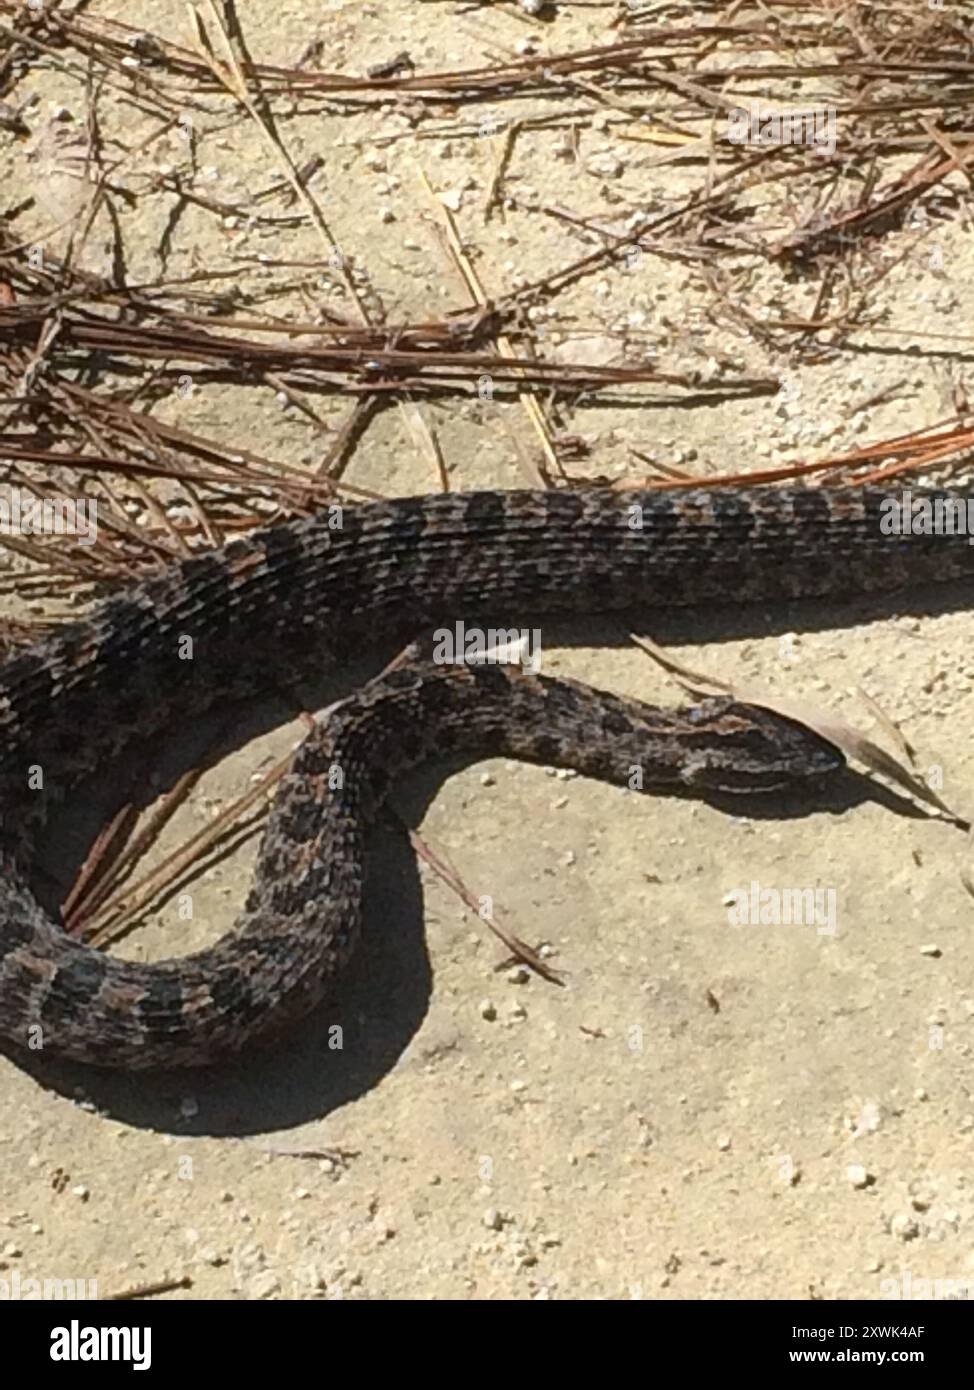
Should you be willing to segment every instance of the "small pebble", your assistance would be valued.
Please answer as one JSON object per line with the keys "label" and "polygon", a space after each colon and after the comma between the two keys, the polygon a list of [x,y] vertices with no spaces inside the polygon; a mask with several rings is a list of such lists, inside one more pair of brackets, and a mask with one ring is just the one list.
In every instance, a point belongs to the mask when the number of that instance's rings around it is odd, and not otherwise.
{"label": "small pebble", "polygon": [[869,1100],[864,1103],[860,1114],[855,1123],[853,1131],[853,1137],[857,1138],[863,1135],[876,1132],[880,1127],[882,1120],[882,1114],[879,1106],[875,1101]]}
{"label": "small pebble", "polygon": [[792,1187],[797,1186],[801,1179],[802,1173],[801,1166],[789,1155],[783,1155],[779,1163],[779,1176],[781,1181]]}
{"label": "small pebble", "polygon": [[874,1176],[867,1171],[861,1164],[848,1165],[846,1172],[847,1179],[854,1188],[859,1189],[864,1189],[874,1184],[875,1180]]}
{"label": "small pebble", "polygon": [[919,1226],[912,1216],[905,1214],[899,1214],[891,1219],[890,1226],[891,1235],[906,1243],[919,1235]]}
{"label": "small pebble", "polygon": [[935,944],[926,944],[920,947],[920,953],[926,957],[939,958],[943,955],[940,947]]}

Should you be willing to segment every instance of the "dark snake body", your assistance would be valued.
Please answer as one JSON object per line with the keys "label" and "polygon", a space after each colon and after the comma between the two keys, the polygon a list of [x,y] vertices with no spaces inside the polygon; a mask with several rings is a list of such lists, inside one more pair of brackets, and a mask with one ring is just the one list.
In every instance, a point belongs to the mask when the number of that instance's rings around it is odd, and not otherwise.
{"label": "dark snake body", "polygon": [[279,525],[173,566],[10,658],[0,669],[0,806],[3,816],[0,892],[0,1034],[12,1044],[109,1068],[202,1065],[297,1017],[317,1001],[346,962],[359,928],[364,831],[395,776],[426,758],[454,753],[507,754],[568,766],[627,786],[636,765],[647,789],[669,783],[755,792],[828,770],[842,760],[830,745],[787,721],[722,699],[677,714],[510,668],[406,664],[342,702],[303,746],[277,793],[249,896],[234,930],[210,949],[148,965],[109,958],[66,935],[43,911],[25,882],[34,839],[48,809],[137,738],[179,725],[218,702],[255,695],[275,675],[340,663],[380,638],[407,641],[434,624],[531,611],[578,614],[638,607],[761,601],[890,590],[974,574],[974,549],[963,535],[884,535],[880,523],[884,494],[856,489],[617,493],[607,490],[470,493],[376,503]]}

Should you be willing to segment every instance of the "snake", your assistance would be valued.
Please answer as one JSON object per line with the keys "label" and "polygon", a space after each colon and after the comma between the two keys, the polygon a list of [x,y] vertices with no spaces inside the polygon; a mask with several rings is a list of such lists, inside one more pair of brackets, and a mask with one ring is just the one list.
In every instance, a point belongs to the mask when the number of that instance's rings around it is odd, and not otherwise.
{"label": "snake", "polygon": [[[338,506],[272,524],[154,571],[8,656],[0,667],[0,1036],[11,1049],[122,1071],[210,1065],[288,1030],[335,987],[361,935],[365,837],[397,779],[428,759],[501,755],[564,767],[632,789],[753,795],[815,780],[844,765],[843,754],[823,737],[777,713],[721,695],[680,710],[660,708],[508,663],[434,659],[419,635],[501,614],[576,615],[855,597],[974,576],[974,550],[966,535],[885,526],[891,494],[872,487],[759,487],[620,490],[604,486],[446,493]],[[127,961],[92,948],[43,908],[31,886],[39,837],[52,812],[147,737],[158,739],[216,707],[253,700],[275,680],[340,669],[382,640],[401,644],[407,655],[318,717],[277,788],[242,911],[230,931],[201,951],[152,962]],[[915,489],[913,505],[968,501],[964,495]]]}

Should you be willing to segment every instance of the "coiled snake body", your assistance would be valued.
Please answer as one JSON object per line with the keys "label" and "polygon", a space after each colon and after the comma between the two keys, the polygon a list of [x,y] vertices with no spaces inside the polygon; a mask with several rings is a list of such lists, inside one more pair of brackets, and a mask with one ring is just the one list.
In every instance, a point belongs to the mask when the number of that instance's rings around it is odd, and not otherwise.
{"label": "coiled snake body", "polygon": [[233,932],[196,954],[151,964],[114,960],[69,937],[39,906],[25,879],[34,840],[48,808],[135,739],[180,723],[219,701],[254,695],[275,674],[339,663],[380,637],[407,640],[436,623],[526,612],[585,613],[626,608],[856,594],[974,575],[974,549],[963,535],[884,535],[881,493],[854,488],[616,493],[607,490],[470,493],[381,502],[283,524],[180,563],[11,657],[0,669],[0,808],[3,818],[0,894],[0,1034],[12,1044],[109,1068],[201,1065],[300,1015],[318,1000],[349,957],[360,920],[363,832],[396,775],[425,758],[462,751],[533,758],[625,784],[637,765],[647,790],[667,783],[754,792],[827,771],[842,760],[832,746],[786,720],[723,699],[672,713],[502,666],[480,668],[410,662],[346,699],[303,745],[276,795],[247,902]]}

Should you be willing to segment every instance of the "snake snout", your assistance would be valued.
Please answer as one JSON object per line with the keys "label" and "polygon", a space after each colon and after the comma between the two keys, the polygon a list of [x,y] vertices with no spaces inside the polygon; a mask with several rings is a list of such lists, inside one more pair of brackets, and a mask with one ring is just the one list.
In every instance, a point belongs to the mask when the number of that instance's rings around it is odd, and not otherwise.
{"label": "snake snout", "polygon": [[837,748],[805,725],[767,709],[726,699],[705,702],[705,717],[696,719],[696,746],[688,752],[682,771],[682,778],[690,787],[736,793],[752,793],[780,789],[801,780],[824,776],[844,766],[845,759]]}

